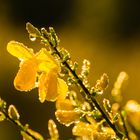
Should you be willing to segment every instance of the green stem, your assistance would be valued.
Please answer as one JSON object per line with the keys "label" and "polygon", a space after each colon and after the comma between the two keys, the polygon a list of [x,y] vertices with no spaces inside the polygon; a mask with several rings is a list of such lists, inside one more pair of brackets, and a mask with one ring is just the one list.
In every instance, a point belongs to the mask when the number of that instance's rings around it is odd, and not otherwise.
{"label": "green stem", "polygon": [[89,90],[88,90],[80,79],[75,72],[75,71],[72,70],[67,62],[62,63],[68,68],[73,75],[77,81],[77,82],[81,87],[86,94],[87,95],[87,99],[84,94],[82,95],[89,103],[89,100],[92,105],[92,107],[97,106],[95,107],[99,110],[103,117],[110,126],[114,131],[119,138],[123,138],[123,134],[117,130],[117,128],[115,126],[109,119],[100,106],[97,100],[90,94]]}
{"label": "green stem", "polygon": [[[99,110],[103,117],[111,128],[112,128],[118,137],[122,139],[124,136],[116,127],[110,120],[106,114],[104,112],[100,106],[97,100],[91,95],[89,91],[85,86],[76,73],[70,66],[67,62],[68,61],[65,61],[61,63],[67,67],[67,68],[75,78],[80,87],[82,88],[85,93],[86,93],[87,97],[85,97],[85,94],[82,94],[82,95],[85,99],[86,101],[90,102],[91,107],[93,108],[95,107]],[[52,46],[52,48],[60,58],[62,61],[63,59],[58,50],[57,51],[57,47],[54,47],[52,43],[50,42],[49,41],[51,48]]]}
{"label": "green stem", "polygon": [[8,120],[17,126],[29,136],[35,140],[39,140],[37,139],[31,134],[26,130],[25,131],[25,127],[18,121],[16,121],[11,118],[10,117],[5,111],[2,111],[2,112],[5,116],[7,119]]}
{"label": "green stem", "polygon": [[129,140],[130,140],[127,128],[125,122],[125,120],[121,112],[120,111],[121,120],[122,118],[123,125],[125,132],[125,134],[128,139]]}

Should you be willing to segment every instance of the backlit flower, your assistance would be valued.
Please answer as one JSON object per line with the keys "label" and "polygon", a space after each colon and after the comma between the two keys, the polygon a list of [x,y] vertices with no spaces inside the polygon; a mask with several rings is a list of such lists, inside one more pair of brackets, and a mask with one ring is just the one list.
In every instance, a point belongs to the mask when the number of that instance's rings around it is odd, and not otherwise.
{"label": "backlit flower", "polygon": [[58,63],[45,48],[42,48],[39,52],[35,53],[34,54],[33,49],[27,47],[23,44],[15,41],[10,41],[7,46],[7,49],[9,53],[16,57],[21,61],[19,66],[20,68],[14,80],[14,85],[17,90],[24,91],[28,91],[36,87],[38,87],[39,93],[39,98],[40,102],[44,102],[46,100],[50,101],[54,101],[58,98],[65,98],[68,88],[64,80],[58,78],[58,73],[60,72],[60,68]]}
{"label": "backlit flower", "polygon": [[75,125],[72,130],[73,135],[82,137],[83,140],[85,139],[88,140],[112,140],[110,139],[114,138],[115,134],[111,128],[107,127],[103,127],[103,129],[98,128],[98,124],[97,123],[95,124],[91,124],[84,122],[80,122],[76,124]]}
{"label": "backlit flower", "polygon": [[63,99],[61,100],[57,100],[56,105],[56,109],[57,109],[55,113],[56,118],[60,123],[65,125],[67,126],[71,125],[71,124],[76,122],[80,119],[81,115],[81,113],[78,109],[74,107],[71,101],[72,100],[67,99]]}

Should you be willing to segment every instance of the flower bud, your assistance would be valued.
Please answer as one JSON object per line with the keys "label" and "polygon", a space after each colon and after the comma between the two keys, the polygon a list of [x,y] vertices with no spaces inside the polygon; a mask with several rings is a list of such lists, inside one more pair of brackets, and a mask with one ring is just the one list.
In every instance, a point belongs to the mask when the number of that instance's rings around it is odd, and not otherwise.
{"label": "flower bud", "polygon": [[10,105],[8,109],[8,114],[11,119],[15,120],[19,120],[20,116],[15,106],[14,105]]}
{"label": "flower bud", "polygon": [[80,116],[81,116],[79,111],[71,110],[73,111],[63,110],[57,110],[55,113],[55,115],[58,121],[63,124],[67,126],[68,126],[73,123],[79,120]]}
{"label": "flower bud", "polygon": [[49,133],[52,139],[53,138],[56,140],[59,138],[59,134],[55,123],[53,120],[49,120],[48,123],[48,127]]}
{"label": "flower bud", "polygon": [[96,83],[95,88],[99,90],[100,91],[102,91],[106,89],[109,83],[109,79],[107,74],[105,73],[104,73],[99,80],[96,81]]}
{"label": "flower bud", "polygon": [[40,37],[41,34],[39,30],[30,23],[28,21],[26,24],[26,29],[30,35],[36,38],[36,37]]}

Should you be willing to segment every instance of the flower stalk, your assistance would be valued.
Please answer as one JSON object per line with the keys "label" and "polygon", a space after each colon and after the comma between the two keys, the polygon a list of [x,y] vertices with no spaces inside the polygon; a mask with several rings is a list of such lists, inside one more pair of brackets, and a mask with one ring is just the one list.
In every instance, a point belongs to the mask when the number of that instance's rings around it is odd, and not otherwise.
{"label": "flower stalk", "polygon": [[[85,93],[81,92],[81,93],[85,100],[88,101],[93,109],[96,107],[100,112],[101,113],[103,118],[105,119],[109,126],[113,129],[117,136],[121,139],[125,137],[123,133],[119,131],[116,127],[110,120],[103,110],[98,102],[90,93],[90,92],[85,86],[82,81],[78,76],[75,71],[75,70],[72,69],[68,62],[69,59],[64,60],[66,61],[62,61],[62,63],[70,72],[74,77],[75,79],[75,81],[77,81],[78,87],[79,85],[84,92]],[[60,60],[63,60],[63,55],[62,57],[58,49],[57,48],[58,44],[56,36],[54,31],[53,29],[53,33],[52,36],[54,40],[52,40],[56,43],[52,43],[52,41],[48,38],[49,37],[45,35],[47,34],[42,34],[44,35],[40,37],[44,40],[42,40],[44,43],[45,45],[45,42],[49,43],[51,48],[55,54],[57,54],[59,56]],[[88,96],[85,96],[86,95]]]}
{"label": "flower stalk", "polygon": [[[10,41],[7,46],[8,52],[20,60],[19,70],[14,80],[14,85],[17,90],[22,91],[29,91],[34,88],[38,88],[38,96],[41,103],[47,101],[56,102],[56,108],[55,115],[58,122],[67,126],[74,124],[72,132],[78,138],[91,140],[92,139],[103,139],[110,140],[108,139],[119,140],[136,140],[137,136],[129,129],[127,131],[127,125],[129,127],[129,121],[136,130],[140,129],[139,121],[140,122],[139,115],[140,117],[140,106],[138,103],[131,101],[125,108],[121,107],[120,109],[120,104],[122,97],[120,89],[124,80],[126,79],[127,75],[124,71],[119,76],[111,94],[115,101],[113,105],[111,105],[109,100],[103,98],[103,105],[99,103],[96,97],[103,94],[104,90],[108,87],[109,79],[107,74],[105,72],[96,82],[94,86],[90,86],[90,83],[88,82],[88,78],[90,67],[90,62],[85,59],[82,66],[81,72],[79,75],[77,72],[78,63],[72,63],[70,55],[68,51],[63,48],[59,46],[60,41],[52,27],[49,27],[48,32],[44,27],[39,30],[30,23],[26,23],[26,28],[29,34],[30,41],[34,41],[38,39],[44,44],[46,48],[41,48],[39,52],[34,53],[33,49],[27,47],[23,44],[15,41]],[[30,129],[29,129],[28,125],[23,126],[19,120],[20,116],[14,105],[10,105],[7,112],[5,109],[1,109],[0,116],[0,120],[4,120],[4,117],[18,126],[21,130],[21,134],[25,140],[44,140],[44,138],[38,133]],[[57,128],[52,119],[48,123],[48,128],[50,136],[50,140],[59,140],[59,136]],[[83,98],[79,99],[78,95],[74,89],[76,86]],[[5,108],[5,106],[2,100],[0,103],[1,108]],[[136,114],[135,120],[132,119],[133,114]],[[122,111],[127,111],[123,115]]]}
{"label": "flower stalk", "polygon": [[1,112],[5,115],[6,119],[13,123],[14,124],[19,127],[19,129],[25,133],[34,140],[39,140],[37,138],[26,130],[25,126],[23,126],[19,120],[15,120],[10,117],[8,113],[5,113],[7,112],[2,110]]}

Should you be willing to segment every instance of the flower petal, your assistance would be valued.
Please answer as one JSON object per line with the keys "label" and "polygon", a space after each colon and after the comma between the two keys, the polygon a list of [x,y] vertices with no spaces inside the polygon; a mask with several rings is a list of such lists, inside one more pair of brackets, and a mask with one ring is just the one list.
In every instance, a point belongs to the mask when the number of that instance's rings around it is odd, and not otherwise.
{"label": "flower petal", "polygon": [[59,138],[59,133],[58,132],[57,127],[54,121],[50,119],[48,122],[48,128],[50,136],[52,140],[55,139],[53,140],[58,140]]}
{"label": "flower petal", "polygon": [[54,59],[51,55],[46,49],[47,48],[41,48],[41,49],[37,54],[36,52],[36,57],[38,60],[47,61],[45,60],[49,61],[53,61]]}
{"label": "flower petal", "polygon": [[38,66],[38,71],[41,72],[48,72],[50,69],[55,71],[56,73],[57,71],[57,66],[52,63],[45,61],[43,61],[39,63]]}
{"label": "flower petal", "polygon": [[39,71],[47,71],[45,70],[49,68],[47,67],[55,69],[57,71],[61,71],[58,69],[60,69],[58,64],[56,60],[54,58],[49,52],[50,51],[48,51],[44,48],[42,48],[36,55],[36,60],[37,58],[39,65],[38,63],[39,67]]}
{"label": "flower petal", "polygon": [[56,102],[56,109],[59,110],[73,110],[74,108],[73,104],[72,104],[71,100],[67,99],[65,99],[59,100],[59,98]]}
{"label": "flower petal", "polygon": [[46,86],[47,74],[46,73],[42,73],[39,78],[39,82],[38,86],[39,92],[39,99],[42,104],[45,100],[46,98]]}
{"label": "flower petal", "polygon": [[57,73],[55,73],[55,72],[51,70],[45,73],[42,73],[39,79],[39,86],[38,84],[39,88],[38,86],[39,90],[39,100],[42,102],[44,102],[46,98],[47,101],[55,101],[58,95],[57,90]]}
{"label": "flower petal", "polygon": [[37,68],[36,61],[34,59],[31,59],[24,61],[21,65],[19,70],[14,80],[14,84],[15,88],[21,91],[26,91],[30,90],[35,87],[36,77],[37,72]]}
{"label": "flower petal", "polygon": [[65,125],[69,125],[68,126],[73,123],[79,120],[81,115],[80,116],[80,112],[73,110],[57,110],[55,113],[55,115],[58,121],[63,124]]}
{"label": "flower petal", "polygon": [[14,56],[20,59],[26,60],[33,57],[34,55],[33,50],[28,48],[23,44],[15,41],[10,41],[7,45],[7,51]]}
{"label": "flower petal", "polygon": [[67,97],[68,87],[66,83],[63,79],[58,78],[58,86],[57,90],[58,94],[59,94],[58,99],[63,100],[61,99],[65,99],[66,95]]}
{"label": "flower petal", "polygon": [[82,122],[77,123],[73,128],[72,131],[73,135],[78,136],[91,136],[94,131],[97,131],[97,128],[95,126],[88,123]]}

